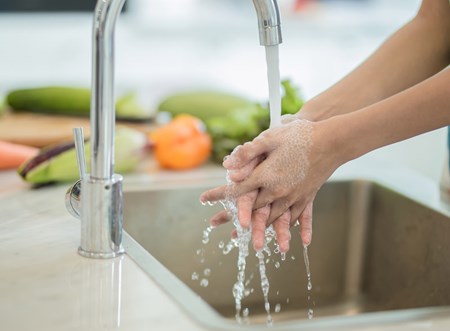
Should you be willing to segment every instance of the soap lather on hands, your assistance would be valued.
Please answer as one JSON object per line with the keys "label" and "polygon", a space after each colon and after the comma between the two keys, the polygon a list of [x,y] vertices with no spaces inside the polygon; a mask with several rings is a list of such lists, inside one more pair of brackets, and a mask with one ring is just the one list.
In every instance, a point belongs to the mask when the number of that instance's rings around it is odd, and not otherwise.
{"label": "soap lather on hands", "polygon": [[[337,167],[337,164],[327,164],[323,171],[315,171],[313,176],[308,176],[311,167],[323,167],[323,163],[319,163],[321,152],[321,148],[317,141],[316,124],[302,119],[297,116],[288,115],[283,117],[282,126],[265,131],[252,141],[236,148],[223,164],[228,171],[232,184],[228,186],[222,186],[206,192],[201,196],[201,201],[215,201],[225,199],[227,194],[237,198],[238,215],[241,226],[248,228],[252,223],[252,237],[255,250],[261,250],[264,244],[264,234],[266,227],[272,224],[276,233],[280,251],[285,252],[289,249],[290,233],[290,227],[299,220],[302,240],[306,246],[311,242],[312,230],[312,203],[317,192],[323,183]],[[222,224],[227,221],[227,214],[223,212],[214,215],[210,222],[214,225]]]}

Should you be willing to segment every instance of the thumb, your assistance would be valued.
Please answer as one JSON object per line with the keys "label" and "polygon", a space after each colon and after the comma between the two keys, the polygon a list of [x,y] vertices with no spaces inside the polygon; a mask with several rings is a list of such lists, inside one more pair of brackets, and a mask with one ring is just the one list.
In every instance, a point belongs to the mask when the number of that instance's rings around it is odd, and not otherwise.
{"label": "thumb", "polygon": [[239,146],[235,148],[233,152],[226,159],[223,163],[223,165],[226,169],[231,170],[238,169],[243,167],[258,157],[263,155],[269,152],[269,146],[264,138],[260,135],[252,141]]}

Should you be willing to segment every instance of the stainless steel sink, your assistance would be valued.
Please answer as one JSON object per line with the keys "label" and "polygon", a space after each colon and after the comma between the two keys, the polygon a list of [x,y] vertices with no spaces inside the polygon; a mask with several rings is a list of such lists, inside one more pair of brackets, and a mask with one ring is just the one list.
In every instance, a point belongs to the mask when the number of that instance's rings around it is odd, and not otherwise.
{"label": "stainless steel sink", "polygon": [[[307,292],[307,280],[301,245],[297,227],[292,228],[291,249],[283,262],[278,254],[268,257],[267,272],[270,282],[269,300],[272,306],[273,329],[322,328],[329,326],[346,328],[363,323],[382,323],[449,314],[450,298],[450,217],[390,188],[369,180],[344,180],[327,182],[316,197],[314,209],[313,241],[309,249],[313,288],[311,292]],[[180,188],[158,188],[151,190],[126,192],[124,206],[124,228],[131,238],[126,235],[125,244],[128,254],[194,318],[208,328],[223,329],[243,328],[235,320],[235,305],[231,290],[237,276],[237,249],[224,256],[221,246],[230,240],[231,224],[212,230],[208,244],[202,243],[203,231],[209,225],[207,221],[221,206],[202,206],[197,197],[210,186],[195,184]],[[250,309],[245,328],[259,328],[267,322],[256,259],[252,253],[247,262],[247,279],[252,278],[248,288],[254,291],[243,300],[243,307]],[[311,307],[314,311],[314,319],[307,320],[307,311]],[[281,306],[280,312],[273,312],[277,303]]]}

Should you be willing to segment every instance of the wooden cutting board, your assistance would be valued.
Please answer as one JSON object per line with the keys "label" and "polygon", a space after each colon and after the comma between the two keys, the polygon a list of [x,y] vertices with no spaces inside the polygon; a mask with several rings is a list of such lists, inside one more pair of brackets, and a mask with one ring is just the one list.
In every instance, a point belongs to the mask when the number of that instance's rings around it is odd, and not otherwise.
{"label": "wooden cutting board", "polygon": [[[41,114],[29,113],[6,113],[0,117],[0,140],[37,147],[42,147],[53,144],[59,143],[64,141],[73,140],[73,128],[78,127],[83,127],[86,138],[90,135],[90,123],[88,118],[73,117]],[[120,125],[130,126],[147,133],[151,128],[150,123],[121,123]]]}

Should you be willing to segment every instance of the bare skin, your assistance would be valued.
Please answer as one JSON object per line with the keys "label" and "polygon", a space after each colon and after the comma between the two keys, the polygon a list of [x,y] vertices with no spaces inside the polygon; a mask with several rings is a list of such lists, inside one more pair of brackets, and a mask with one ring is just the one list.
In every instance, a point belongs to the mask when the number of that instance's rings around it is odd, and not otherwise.
{"label": "bare skin", "polygon": [[[239,219],[243,228],[252,224],[253,247],[257,250],[262,248],[265,226],[273,223],[281,251],[288,251],[290,236],[289,227],[299,219],[303,244],[309,244],[312,236],[312,204],[316,193],[333,172],[341,165],[370,151],[450,124],[450,69],[444,69],[450,62],[450,6],[448,0],[424,0],[416,17],[393,35],[369,58],[341,81],[308,102],[297,115],[297,121],[308,120],[311,127],[311,144],[306,152],[304,145],[287,144],[285,137],[292,134],[298,124],[288,123],[279,128],[267,130],[253,141],[240,147],[224,162],[224,167],[231,171],[230,177],[234,182],[232,189],[238,200]],[[301,155],[307,154],[308,167],[306,176],[292,185],[282,181],[287,175],[280,166]],[[201,201],[215,201],[223,198],[224,186],[202,193]],[[267,186],[266,178],[275,172],[279,175],[275,185]],[[226,213],[213,217],[212,222],[221,223],[226,222]],[[281,160],[280,155],[288,156],[288,160]]]}

